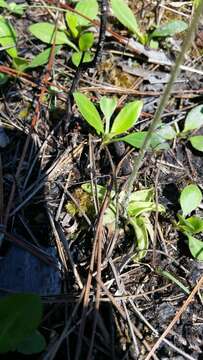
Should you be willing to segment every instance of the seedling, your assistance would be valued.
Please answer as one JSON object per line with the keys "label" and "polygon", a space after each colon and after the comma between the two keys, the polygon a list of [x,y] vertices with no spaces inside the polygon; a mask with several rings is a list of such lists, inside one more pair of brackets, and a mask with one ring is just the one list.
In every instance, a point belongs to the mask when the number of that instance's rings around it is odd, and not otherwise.
{"label": "seedling", "polygon": [[190,217],[187,216],[193,211],[198,208],[202,201],[202,193],[198,186],[194,184],[190,184],[183,189],[180,196],[180,203],[182,211],[182,214],[178,214],[179,221],[177,225],[178,230],[182,232],[187,238],[190,251],[193,257],[198,260],[203,261],[203,241],[200,240],[194,237],[193,235],[203,232],[203,219],[199,217],[194,215]]}
{"label": "seedling", "polygon": [[19,15],[23,15],[25,8],[26,8],[26,4],[16,4],[14,1],[12,2],[7,3],[6,1],[2,0],[0,0],[0,8],[4,8],[5,9],[11,13],[13,13]]}
{"label": "seedling", "polygon": [[[65,18],[67,27],[61,27],[56,31],[54,24],[44,22],[33,24],[29,27],[29,31],[36,37],[43,42],[49,44],[53,43],[55,38],[55,45],[67,45],[76,51],[72,55],[72,61],[75,66],[78,66],[83,54],[83,62],[89,62],[93,59],[93,55],[90,50],[93,44],[94,40],[94,36],[92,32],[88,30],[91,25],[89,21],[83,17],[73,12],[67,11],[65,14]],[[76,4],[75,9],[76,11],[86,16],[91,20],[95,19],[98,13],[98,4],[96,0],[81,0]]]}
{"label": "seedling", "polygon": [[199,130],[203,125],[203,105],[198,105],[188,112],[188,113],[185,119],[184,126],[183,130],[178,132],[170,125],[162,125],[157,131],[157,132],[159,136],[159,140],[157,137],[157,145],[159,149],[162,148],[167,148],[165,143],[163,142],[168,140],[172,140],[176,137],[178,137],[184,139],[188,139],[191,144],[193,148],[201,152],[203,152],[203,135],[191,135],[191,132]]}
{"label": "seedling", "polygon": [[140,29],[137,21],[132,11],[128,6],[125,0],[111,0],[111,5],[113,13],[118,20],[143,44],[151,45],[154,46],[159,44],[155,41],[156,39],[170,37],[187,29],[188,25],[184,21],[178,20],[169,22],[157,28],[150,34],[143,34]]}
{"label": "seedling", "polygon": [[[203,105],[198,105],[189,112],[186,118],[183,131],[181,134],[182,136],[186,137],[191,131],[198,130],[202,125],[203,127]],[[193,135],[188,138],[192,146],[197,150],[203,152],[203,136],[201,135]]]}
{"label": "seedling", "polygon": [[[144,258],[147,252],[149,245],[149,238],[153,241],[154,236],[154,232],[152,224],[150,220],[150,216],[151,212],[156,211],[162,212],[166,210],[164,208],[161,204],[156,205],[154,198],[154,190],[151,188],[132,192],[126,212],[124,215],[125,223],[127,225],[131,225],[134,231],[135,236],[136,250],[136,254],[132,256],[134,261],[139,261]],[[110,225],[115,227],[116,221],[116,207],[121,203],[122,199],[125,195],[123,190],[119,195],[117,200],[116,192],[112,190],[110,196],[110,202],[108,207],[105,212],[103,219],[103,225],[107,226]],[[101,203],[104,198],[106,191],[106,187],[97,185],[96,189],[98,198]],[[87,193],[92,196],[92,189],[90,183],[82,184],[82,189]],[[66,210],[72,214],[72,207],[70,201],[66,207]],[[87,200],[88,205],[90,200]]]}
{"label": "seedling", "polygon": [[[125,105],[115,118],[111,126],[111,119],[117,106],[117,102],[116,98],[102,97],[99,103],[100,109],[103,114],[103,118],[102,119],[96,107],[89,99],[86,95],[76,92],[74,96],[75,101],[80,112],[83,117],[88,123],[91,126],[96,130],[97,134],[102,136],[102,142],[106,145],[113,142],[123,141],[138,149],[141,147],[147,134],[147,131],[142,131],[134,132],[125,136],[119,137],[119,136],[127,131],[135,125],[141,113],[143,102],[139,100],[136,100]],[[164,149],[168,148],[167,140],[173,138],[175,133],[172,127],[168,126],[164,126],[157,129],[152,136],[150,144],[150,148],[155,149]]]}

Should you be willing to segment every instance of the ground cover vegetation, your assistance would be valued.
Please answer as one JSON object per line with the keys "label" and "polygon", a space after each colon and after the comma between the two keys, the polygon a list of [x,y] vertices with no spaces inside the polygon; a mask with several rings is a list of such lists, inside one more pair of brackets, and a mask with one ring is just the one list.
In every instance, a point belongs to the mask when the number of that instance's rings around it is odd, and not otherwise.
{"label": "ground cover vegetation", "polygon": [[203,70],[202,66],[203,44],[203,1],[83,0],[58,1],[50,0],[28,1],[21,0],[9,1],[0,0],[0,173],[0,246],[0,353],[2,359],[30,358],[47,360],[56,359],[124,359],[201,359],[203,348],[203,275],[203,180]]}

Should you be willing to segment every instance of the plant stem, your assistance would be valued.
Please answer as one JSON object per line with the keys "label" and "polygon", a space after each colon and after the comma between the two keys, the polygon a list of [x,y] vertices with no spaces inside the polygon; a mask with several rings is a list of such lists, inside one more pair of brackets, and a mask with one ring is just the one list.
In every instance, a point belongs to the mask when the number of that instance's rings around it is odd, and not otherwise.
{"label": "plant stem", "polygon": [[127,204],[130,195],[133,190],[133,184],[137,178],[138,172],[142,164],[143,159],[146,151],[149,145],[154,131],[161,122],[161,117],[169,99],[174,83],[181,69],[180,68],[184,60],[185,55],[187,51],[190,47],[194,37],[197,25],[202,14],[203,10],[203,0],[200,0],[199,5],[195,11],[192,20],[185,37],[182,46],[181,50],[177,58],[173,68],[171,72],[169,81],[166,86],[158,107],[155,113],[154,118],[151,123],[144,142],[140,150],[138,155],[135,160],[133,165],[133,169],[131,174],[128,178],[126,182],[124,187],[126,191],[126,195],[122,204],[124,208]]}

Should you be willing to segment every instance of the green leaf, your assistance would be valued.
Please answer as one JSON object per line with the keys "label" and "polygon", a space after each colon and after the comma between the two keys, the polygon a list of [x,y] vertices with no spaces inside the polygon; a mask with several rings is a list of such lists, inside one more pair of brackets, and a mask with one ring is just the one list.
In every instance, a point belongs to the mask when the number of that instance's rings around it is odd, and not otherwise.
{"label": "green leaf", "polygon": [[117,105],[117,101],[116,97],[112,97],[112,98],[104,96],[100,99],[99,105],[100,103],[100,108],[105,117],[106,120],[110,120],[111,117],[114,111],[115,110]]}
{"label": "green leaf", "polygon": [[[55,25],[47,22],[40,22],[42,23],[31,24],[33,25],[29,26],[29,30],[34,36],[40,40],[45,43],[52,44],[54,41]],[[65,44],[69,45],[71,47],[77,51],[78,50],[75,44],[70,41],[64,31],[57,30],[55,42],[56,45]]]}
{"label": "green leaf", "polygon": [[80,51],[84,52],[85,51],[89,50],[92,46],[94,41],[94,37],[93,33],[89,32],[85,32],[87,33],[82,34],[79,39],[79,47]]}
{"label": "green leaf", "polygon": [[[104,197],[106,193],[107,189],[105,186],[102,186],[97,184],[96,187],[97,195],[99,199],[103,200]],[[85,183],[81,185],[81,188],[86,192],[90,194],[92,194],[92,188],[91,183]],[[112,199],[115,195],[115,191],[112,190],[110,195],[110,199]]]}
{"label": "green leaf", "polygon": [[189,112],[187,116],[185,121],[184,128],[183,132],[191,131],[192,130],[199,129],[203,124],[203,105],[198,105]]}
{"label": "green leaf", "polygon": [[4,85],[8,80],[9,76],[8,78],[8,75],[1,72],[0,73],[0,86]]}
{"label": "green leaf", "polygon": [[167,37],[172,36],[176,34],[184,31],[188,28],[188,24],[181,20],[174,20],[176,21],[167,22],[169,23],[165,24],[154,30],[150,37],[152,38],[159,37]]}
{"label": "green leaf", "polygon": [[119,141],[123,141],[131,145],[136,148],[141,148],[143,144],[147,134],[147,131],[138,132],[132,133],[121,138],[116,139]]}
{"label": "green leaf", "polygon": [[96,108],[93,103],[89,100],[87,96],[78,92],[75,92],[74,94],[74,98],[78,108],[80,112],[84,118],[97,132],[99,134],[104,132],[103,124],[100,116]]}
{"label": "green leaf", "polygon": [[202,200],[202,193],[198,186],[194,184],[190,184],[183,189],[180,196],[180,203],[183,214],[184,217],[191,213],[194,210],[199,206]]}
{"label": "green leaf", "polygon": [[190,224],[193,229],[193,232],[194,234],[199,233],[203,231],[203,219],[200,219],[202,218],[195,216],[191,216],[193,217],[187,218],[187,222]]}
{"label": "green leaf", "polygon": [[179,221],[177,224],[177,229],[183,233],[186,234],[193,234],[194,232],[194,228],[192,224],[187,220],[189,219],[187,219],[180,214],[177,214]]}
{"label": "green leaf", "polygon": [[23,15],[24,11],[26,7],[26,5],[24,4],[17,4],[14,2],[10,2],[12,3],[7,4],[7,9],[11,12],[18,15]]}
{"label": "green leaf", "polygon": [[[83,53],[81,52],[74,52],[71,57],[71,59],[74,65],[77,67],[79,66],[82,56]],[[91,52],[85,52],[83,59],[83,63],[86,63],[91,62],[94,56]]]}
{"label": "green leaf", "polygon": [[162,142],[165,142],[165,140],[173,140],[175,138],[176,134],[176,132],[172,126],[168,125],[162,125],[162,126],[156,129],[155,134],[161,138],[162,138]]}
{"label": "green leaf", "polygon": [[17,294],[7,296],[0,300],[0,353],[4,353],[14,349],[28,336],[32,334],[34,330],[38,327],[41,320],[42,314],[42,304],[41,300],[39,296],[35,294]]}
{"label": "green leaf", "polygon": [[[75,10],[76,10],[82,14],[93,20],[95,19],[98,13],[98,4],[96,0],[80,0],[77,4],[75,8]],[[89,25],[90,22],[84,18],[78,15],[77,14],[78,20],[78,24],[81,26],[85,26]]]}
{"label": "green leaf", "polygon": [[190,235],[188,235],[189,244],[189,248],[191,253],[194,258],[200,261],[203,261],[203,241],[197,239]]}
{"label": "green leaf", "polygon": [[21,353],[27,355],[29,355],[39,353],[43,351],[45,349],[46,345],[46,341],[44,337],[40,332],[36,331],[34,331],[31,335],[27,337],[18,345],[16,350]]}
{"label": "green leaf", "polygon": [[[118,138],[115,140],[120,141],[124,141],[129,144],[136,148],[141,148],[143,144],[147,134],[147,131],[140,131],[142,132],[138,132],[132,133],[121,138]],[[169,147],[168,143],[166,143],[164,138],[158,134],[154,133],[151,137],[150,143],[148,147],[154,150],[168,149]]]}
{"label": "green leaf", "polygon": [[110,134],[109,133],[110,137],[114,137],[114,136],[122,133],[133,127],[138,119],[141,112],[143,106],[143,102],[138,100],[133,102],[132,102],[125,105],[124,107],[119,113],[115,119],[112,126]]}
{"label": "green leaf", "polygon": [[[30,68],[34,68],[40,66],[41,66],[48,63],[50,56],[51,52],[51,48],[46,48],[48,49],[44,50],[37,55],[35,56],[31,62],[28,67]],[[54,50],[55,55],[60,51],[61,47],[60,45],[58,46],[56,46]]]}
{"label": "green leaf", "polygon": [[203,152],[203,136],[201,135],[196,135],[198,136],[193,136],[189,138],[189,142],[190,141],[192,146],[197,150]]}
{"label": "green leaf", "polygon": [[7,8],[8,5],[6,1],[2,0],[0,0],[0,7]]}
{"label": "green leaf", "polygon": [[121,23],[123,25],[132,32],[140,38],[144,37],[143,36],[140,31],[137,21],[132,11],[124,0],[111,0],[111,5],[113,13],[115,16]]}
{"label": "green leaf", "polygon": [[150,189],[146,189],[135,191],[131,193],[129,198],[129,202],[132,201],[154,201],[154,197],[155,193],[153,188],[148,188]]}
{"label": "green leaf", "polygon": [[143,258],[144,258],[147,252],[149,245],[148,234],[147,229],[145,225],[144,218],[140,217],[138,218],[134,218],[134,217],[130,219],[130,223],[133,227],[135,233],[136,239],[135,238],[137,254],[133,256],[133,260],[135,261],[139,261]]}
{"label": "green leaf", "polygon": [[28,60],[27,60],[23,58],[17,57],[18,58],[13,58],[13,62],[12,63],[13,67],[19,71],[23,71],[28,68],[29,64]]}
{"label": "green leaf", "polygon": [[115,208],[111,206],[112,207],[108,207],[105,211],[103,218],[103,223],[104,227],[106,225],[115,223],[116,217],[116,212]]}
{"label": "green leaf", "polygon": [[182,216],[183,215],[178,214],[179,222],[177,225],[178,229],[185,234],[189,234],[191,235],[199,233],[203,231],[203,219],[197,216],[193,216],[186,219]]}
{"label": "green leaf", "polygon": [[16,46],[16,33],[14,29],[7,19],[3,18],[5,17],[0,16],[0,44],[4,47],[10,47],[4,50],[13,58],[18,56]]}
{"label": "green leaf", "polygon": [[77,15],[72,13],[73,12],[67,11],[65,15],[66,21],[67,24],[74,38],[78,38],[77,37],[79,33],[77,28],[78,24],[78,19]]}
{"label": "green leaf", "polygon": [[157,273],[160,274],[165,277],[172,281],[174,283],[183,290],[186,294],[190,294],[190,290],[181,282],[169,272],[165,270],[159,269],[157,269]]}
{"label": "green leaf", "polygon": [[146,202],[140,201],[130,201],[127,208],[127,212],[130,217],[136,217],[144,213],[158,210],[160,212],[164,212],[165,210],[165,208],[161,205],[159,203],[157,207],[155,202],[145,201]]}
{"label": "green leaf", "polygon": [[106,125],[105,132],[107,134],[109,133],[110,125],[110,119],[113,113],[116,108],[117,104],[117,99],[114,97],[110,98],[110,97],[103,96],[100,100],[100,108],[102,112],[104,115],[106,121]]}

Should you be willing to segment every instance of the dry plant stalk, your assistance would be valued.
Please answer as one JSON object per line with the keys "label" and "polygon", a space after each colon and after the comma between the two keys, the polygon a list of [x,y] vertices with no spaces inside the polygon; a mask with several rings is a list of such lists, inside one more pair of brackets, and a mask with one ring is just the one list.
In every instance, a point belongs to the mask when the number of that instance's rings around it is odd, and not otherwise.
{"label": "dry plant stalk", "polygon": [[128,202],[129,197],[133,190],[133,185],[137,178],[138,172],[142,164],[143,159],[151,140],[153,133],[157,127],[161,122],[161,117],[163,113],[168,101],[171,94],[174,83],[181,69],[181,66],[184,60],[186,53],[191,46],[199,20],[203,12],[203,0],[200,0],[192,19],[191,23],[188,29],[182,45],[181,51],[177,57],[176,61],[173,68],[171,72],[169,81],[166,86],[155,114],[154,118],[151,123],[144,142],[140,150],[138,155],[135,160],[133,165],[133,169],[131,174],[128,178],[125,184],[126,195],[124,199],[122,204],[125,209]]}

